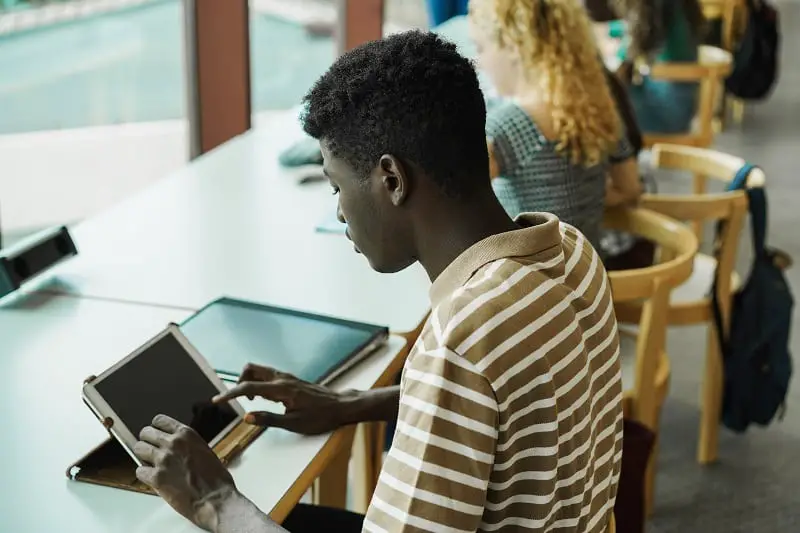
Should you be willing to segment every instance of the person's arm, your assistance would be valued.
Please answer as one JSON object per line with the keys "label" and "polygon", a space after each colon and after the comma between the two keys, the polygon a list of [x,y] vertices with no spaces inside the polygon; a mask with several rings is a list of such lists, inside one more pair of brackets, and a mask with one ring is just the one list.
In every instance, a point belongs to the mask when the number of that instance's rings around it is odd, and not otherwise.
{"label": "person's arm", "polygon": [[622,162],[611,165],[608,174],[606,189],[605,205],[609,207],[614,207],[622,205],[630,205],[635,204],[642,192],[641,181],[640,181],[637,162],[635,158],[630,158]]}
{"label": "person's arm", "polygon": [[346,425],[376,421],[391,422],[396,421],[399,397],[399,387],[395,386],[365,391],[354,390],[339,392],[330,388],[301,380],[294,376],[274,369],[257,365],[247,365],[243,371],[237,385],[214,398],[214,403],[223,403],[239,397],[261,397],[270,401],[283,403],[286,409],[284,414],[269,412],[250,412],[244,419],[251,424],[282,428],[292,432],[308,435],[322,434]]}
{"label": "person's arm", "polygon": [[[630,147],[630,155],[637,156],[643,146],[643,137],[637,121],[635,112],[626,87],[618,77],[605,67],[605,75],[608,86],[625,130],[625,136]],[[623,160],[629,154],[623,153]],[[620,147],[621,151],[627,147]]]}
{"label": "person's arm", "polygon": [[397,426],[392,446],[385,462],[364,522],[364,531],[391,533],[458,531],[477,531],[482,521],[497,439],[499,419],[497,402],[491,384],[468,360],[442,347],[434,353],[416,352],[406,365]]}
{"label": "person's arm", "polygon": [[487,138],[487,144],[489,159],[489,165],[490,177],[492,180],[500,175],[500,168],[499,163],[495,154],[493,143],[491,139]]}
{"label": "person's arm", "polygon": [[205,522],[209,525],[209,530],[213,533],[282,533],[287,531],[272,520],[249,500],[237,491],[232,490],[216,498],[209,499],[206,507],[209,514]]}
{"label": "person's arm", "polygon": [[400,386],[396,385],[365,391],[357,392],[353,399],[346,403],[345,407],[343,407],[344,425],[355,424],[365,422],[395,422],[398,416]]}
{"label": "person's arm", "polygon": [[609,158],[610,167],[607,174],[605,204],[608,208],[623,205],[632,205],[636,203],[642,192],[642,187],[639,172],[637,159],[628,138],[626,124],[623,124],[623,133],[616,150]]}
{"label": "person's arm", "polygon": [[272,533],[285,531],[238,492],[231,474],[199,434],[189,427],[167,416],[159,415],[140,434],[140,439],[132,449],[142,465],[135,470],[137,478],[152,488],[174,509],[202,529],[214,533]]}

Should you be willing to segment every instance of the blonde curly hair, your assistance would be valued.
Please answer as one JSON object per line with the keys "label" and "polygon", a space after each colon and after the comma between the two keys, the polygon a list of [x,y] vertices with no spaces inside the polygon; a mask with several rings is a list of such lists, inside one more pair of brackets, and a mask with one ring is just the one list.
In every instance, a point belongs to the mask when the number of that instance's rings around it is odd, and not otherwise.
{"label": "blonde curly hair", "polygon": [[525,72],[540,78],[529,80],[539,86],[546,101],[552,110],[553,124],[558,139],[557,150],[568,156],[573,163],[589,167],[604,162],[617,146],[622,133],[622,127],[615,103],[607,84],[605,72],[586,11],[576,0],[472,0],[470,4],[470,16],[474,24],[487,30],[486,35],[501,49],[518,57]]}

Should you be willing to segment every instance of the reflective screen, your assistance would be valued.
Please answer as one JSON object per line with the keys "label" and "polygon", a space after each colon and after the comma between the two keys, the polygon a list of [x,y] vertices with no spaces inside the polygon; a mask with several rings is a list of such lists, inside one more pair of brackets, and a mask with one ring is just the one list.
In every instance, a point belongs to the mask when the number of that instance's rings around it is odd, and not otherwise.
{"label": "reflective screen", "polygon": [[97,384],[96,389],[133,434],[137,436],[143,427],[147,426],[157,414],[164,414],[192,427],[208,442],[212,441],[218,434],[237,418],[237,413],[228,405],[213,405],[210,400],[219,391],[174,336],[170,334],[161,339]]}
{"label": "reflective screen", "polygon": [[217,371],[232,375],[238,375],[247,363],[253,363],[274,368],[311,382],[318,382],[345,362],[372,338],[378,327],[349,325],[326,320],[313,316],[306,316],[231,300],[217,302],[201,311],[181,326],[181,330]]}

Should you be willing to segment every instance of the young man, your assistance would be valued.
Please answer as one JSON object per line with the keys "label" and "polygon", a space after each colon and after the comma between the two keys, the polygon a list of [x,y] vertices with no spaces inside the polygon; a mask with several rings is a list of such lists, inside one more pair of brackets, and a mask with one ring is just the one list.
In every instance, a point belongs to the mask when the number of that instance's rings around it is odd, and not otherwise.
{"label": "young man", "polygon": [[[304,130],[321,142],[325,172],[338,199],[339,218],[348,223],[348,236],[376,271],[391,273],[419,261],[431,277],[431,315],[406,362],[401,386],[374,391],[337,393],[267,368],[247,367],[238,386],[215,401],[255,395],[286,404],[286,414],[252,413],[248,421],[312,435],[362,421],[398,420],[395,437],[366,517],[346,515],[354,530],[381,532],[439,531],[515,531],[604,532],[610,520],[619,477],[622,419],[618,336],[607,277],[598,256],[580,233],[547,214],[528,214],[511,221],[491,190],[484,128],[485,105],[472,64],[434,34],[415,31],[368,43],[339,58],[307,95]],[[283,531],[235,489],[232,477],[193,430],[161,415],[143,433],[134,451],[146,465],[136,473],[179,512],[207,531],[260,533]],[[286,522],[290,530],[345,531],[324,509],[300,507]]]}

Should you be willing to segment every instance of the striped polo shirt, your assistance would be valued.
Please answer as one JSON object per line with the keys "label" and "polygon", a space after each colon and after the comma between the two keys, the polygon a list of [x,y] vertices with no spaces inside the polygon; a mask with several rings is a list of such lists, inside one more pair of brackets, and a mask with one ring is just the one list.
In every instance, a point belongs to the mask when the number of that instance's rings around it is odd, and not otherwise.
{"label": "striped polo shirt", "polygon": [[365,520],[365,532],[605,532],[615,500],[620,471],[622,426],[622,392],[617,329],[607,275],[596,253],[580,232],[549,214],[529,214],[518,217],[521,229],[488,237],[465,251],[435,281],[431,289],[432,312],[403,369],[397,429]]}

